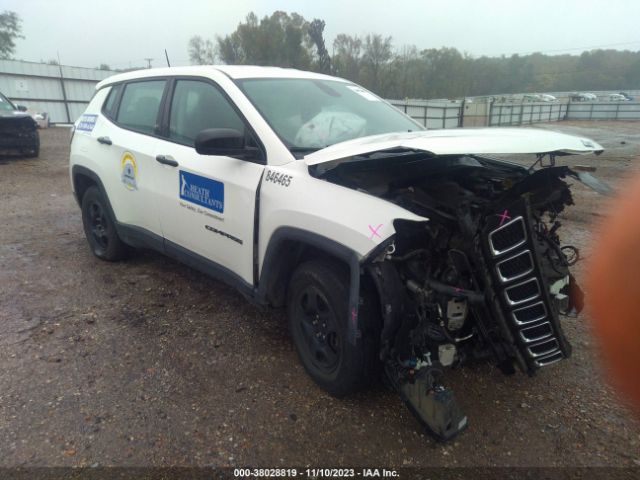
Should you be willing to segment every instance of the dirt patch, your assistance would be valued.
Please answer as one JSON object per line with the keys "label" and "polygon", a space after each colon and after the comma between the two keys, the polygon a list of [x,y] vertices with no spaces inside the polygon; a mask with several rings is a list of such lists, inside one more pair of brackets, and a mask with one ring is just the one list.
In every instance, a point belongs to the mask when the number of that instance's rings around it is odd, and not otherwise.
{"label": "dirt patch", "polygon": [[[143,465],[366,466],[585,466],[599,465],[638,466],[640,462],[640,427],[604,382],[587,317],[563,320],[567,334],[575,349],[572,358],[546,369],[533,378],[518,374],[507,378],[488,365],[454,371],[448,379],[470,420],[470,428],[453,442],[441,445],[422,432],[399,398],[381,387],[345,400],[335,400],[318,389],[301,368],[290,342],[283,313],[254,308],[234,290],[155,253],[140,252],[126,262],[108,264],[91,256],[83,235],[79,209],[71,194],[67,169],[69,136],[67,129],[55,128],[43,131],[40,159],[0,159],[0,466]],[[640,168],[640,129],[637,123],[566,122],[537,126],[591,137],[608,148],[604,155],[560,159],[560,163],[597,165],[599,176],[615,185]],[[564,213],[564,239],[589,254],[592,226],[608,210],[603,198],[578,184],[574,190],[576,205]]]}

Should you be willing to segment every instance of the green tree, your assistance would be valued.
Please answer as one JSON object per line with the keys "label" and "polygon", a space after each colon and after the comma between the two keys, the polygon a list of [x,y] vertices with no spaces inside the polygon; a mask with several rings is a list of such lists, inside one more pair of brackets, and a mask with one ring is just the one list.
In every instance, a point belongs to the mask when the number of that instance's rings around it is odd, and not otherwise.
{"label": "green tree", "polygon": [[362,64],[364,76],[364,84],[374,91],[379,92],[383,91],[383,86],[387,85],[388,76],[387,74],[389,64],[393,56],[392,37],[384,37],[379,34],[368,34],[365,38],[363,46]]}
{"label": "green tree", "polygon": [[385,95],[390,98],[398,99],[417,98],[424,98],[428,89],[426,82],[426,70],[425,65],[420,56],[417,47],[413,45],[406,45],[397,50],[391,63],[385,90]]}
{"label": "green tree", "polygon": [[467,96],[564,91],[640,89],[640,52],[608,50],[595,50],[576,55],[547,55],[540,53],[495,57],[474,58],[451,47],[420,49],[411,45],[395,49],[391,38],[372,33],[362,38],[339,33],[333,41],[331,57],[327,50],[324,37],[325,22],[318,18],[308,23],[300,14],[277,11],[260,19],[253,13],[248,14],[231,34],[216,37],[215,45],[199,37],[190,39],[190,57],[194,63],[212,63],[216,55],[227,64],[274,65],[326,72],[360,83],[384,97],[391,98],[456,98]]}
{"label": "green tree", "polygon": [[236,30],[232,33],[223,37],[217,36],[217,53],[222,61],[229,64],[244,64],[267,65],[308,69],[312,66],[310,46],[312,42],[308,35],[308,23],[303,17],[296,13],[289,14],[281,11],[276,11],[270,16],[265,16],[260,21],[254,13],[248,14],[244,22],[239,24]]}
{"label": "green tree", "polygon": [[324,73],[330,73],[331,69],[331,59],[327,50],[323,34],[325,26],[325,21],[318,19],[314,19],[308,26],[308,34],[315,47],[316,51],[315,70]]}
{"label": "green tree", "polygon": [[338,34],[333,43],[333,73],[338,76],[350,79],[355,82],[359,81],[362,57],[362,40],[357,36],[352,36],[345,34]]}
{"label": "green tree", "polygon": [[213,44],[210,40],[205,40],[200,36],[196,35],[189,40],[189,46],[188,51],[190,60],[192,64],[202,65],[205,64],[214,64],[216,59],[215,50]]}
{"label": "green tree", "polygon": [[15,50],[15,40],[25,37],[21,35],[21,20],[15,12],[9,11],[5,11],[0,14],[0,59],[6,59],[11,58]]}

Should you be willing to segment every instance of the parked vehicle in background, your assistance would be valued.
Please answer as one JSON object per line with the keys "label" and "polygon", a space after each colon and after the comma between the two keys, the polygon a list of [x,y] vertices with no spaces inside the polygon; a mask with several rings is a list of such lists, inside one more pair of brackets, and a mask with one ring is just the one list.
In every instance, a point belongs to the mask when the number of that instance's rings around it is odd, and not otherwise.
{"label": "parked vehicle in background", "polygon": [[11,155],[19,155],[31,157],[37,157],[39,154],[40,142],[36,121],[26,112],[26,107],[14,104],[0,92],[0,153]]}
{"label": "parked vehicle in background", "polygon": [[522,98],[523,102],[539,102],[543,101],[540,95],[536,94],[525,94]]}
{"label": "parked vehicle in background", "polygon": [[[587,172],[555,164],[556,156],[601,153],[602,147],[590,139],[535,129],[469,129],[427,130],[372,93],[344,79],[283,68],[236,66],[203,66],[144,70],[116,75],[99,83],[96,94],[75,126],[70,151],[70,177],[90,249],[100,260],[115,261],[125,257],[130,246],[153,248],[233,285],[256,303],[286,309],[291,335],[303,366],[320,387],[339,397],[358,391],[383,375],[412,411],[436,437],[448,440],[467,426],[467,419],[442,381],[448,369],[490,359],[507,375],[519,369],[528,375],[570,356],[572,349],[564,334],[559,315],[580,312],[584,297],[569,269],[578,259],[578,249],[561,241],[559,214],[573,202],[568,181],[579,180],[599,191],[609,190]],[[494,154],[532,156],[531,168],[490,157]]]}
{"label": "parked vehicle in background", "polygon": [[608,101],[615,101],[613,102],[622,101],[629,101],[629,99],[625,96],[621,94],[609,94],[607,98]]}
{"label": "parked vehicle in background", "polygon": [[50,124],[50,120],[49,116],[47,112],[35,112],[28,110],[28,112],[33,119],[37,123],[38,128],[42,129],[49,128]]}
{"label": "parked vehicle in background", "polygon": [[557,102],[558,100],[555,96],[548,94],[539,94],[538,96],[540,97],[541,101],[546,102]]}
{"label": "parked vehicle in background", "polygon": [[596,101],[598,97],[594,94],[590,93],[581,93],[577,92],[570,95],[570,101],[576,102],[587,101]]}
{"label": "parked vehicle in background", "polygon": [[619,92],[619,94],[623,96],[629,101],[632,101],[636,98],[632,96],[625,92]]}

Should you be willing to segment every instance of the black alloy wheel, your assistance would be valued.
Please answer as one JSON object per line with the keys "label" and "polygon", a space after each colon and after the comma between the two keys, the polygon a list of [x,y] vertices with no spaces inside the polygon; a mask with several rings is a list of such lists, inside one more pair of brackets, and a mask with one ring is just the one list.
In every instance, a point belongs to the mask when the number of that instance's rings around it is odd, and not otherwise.
{"label": "black alloy wheel", "polygon": [[325,295],[314,285],[308,285],[299,295],[294,314],[299,324],[306,345],[310,360],[317,369],[327,374],[334,372],[340,362],[341,344],[341,339],[338,331],[336,314],[331,308]]}
{"label": "black alloy wheel", "polygon": [[87,189],[82,198],[82,218],[85,235],[92,251],[94,255],[101,259],[109,261],[115,261],[123,259],[127,256],[129,248],[118,236],[115,224],[107,207],[108,204],[97,186],[92,186]]}
{"label": "black alloy wheel", "polygon": [[349,341],[349,312],[350,274],[347,266],[328,259],[315,259],[304,262],[298,266],[289,280],[287,295],[287,311],[291,336],[302,364],[307,372],[318,385],[333,396],[340,397],[359,391],[371,384],[377,378],[378,364],[376,339],[379,335],[377,310],[370,308],[375,304],[363,298],[358,319],[360,335],[357,341]]}
{"label": "black alloy wheel", "polygon": [[101,204],[96,201],[90,201],[88,206],[89,210],[89,220],[91,233],[96,244],[101,248],[106,251],[109,243],[109,238],[107,234],[107,227],[105,220],[105,213]]}

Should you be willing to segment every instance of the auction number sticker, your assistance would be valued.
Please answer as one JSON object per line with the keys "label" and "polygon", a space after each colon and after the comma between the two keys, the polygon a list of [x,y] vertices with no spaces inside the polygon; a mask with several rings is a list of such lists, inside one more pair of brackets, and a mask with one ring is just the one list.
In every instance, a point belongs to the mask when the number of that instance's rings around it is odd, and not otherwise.
{"label": "auction number sticker", "polygon": [[358,94],[366,99],[370,101],[380,101],[380,99],[370,92],[360,87],[353,85],[347,85],[347,88]]}

